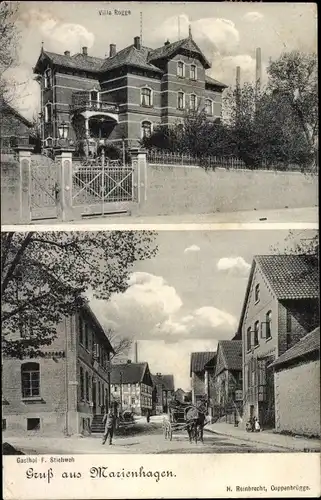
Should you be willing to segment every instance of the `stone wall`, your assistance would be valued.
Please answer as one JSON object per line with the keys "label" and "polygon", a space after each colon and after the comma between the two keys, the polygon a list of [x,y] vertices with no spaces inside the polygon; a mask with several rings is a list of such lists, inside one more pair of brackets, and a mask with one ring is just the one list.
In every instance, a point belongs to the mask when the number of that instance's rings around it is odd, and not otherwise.
{"label": "stone wall", "polygon": [[220,212],[231,212],[248,210],[277,209],[317,206],[317,177],[296,172],[285,172],[217,169],[207,172],[201,168],[159,165],[147,165],[147,199],[141,214],[151,216],[156,215],[201,214]]}
{"label": "stone wall", "polygon": [[320,361],[316,360],[306,363],[297,365],[290,368],[281,370],[275,374],[276,417],[276,429],[278,432],[283,431],[305,435],[311,435],[320,436]]}

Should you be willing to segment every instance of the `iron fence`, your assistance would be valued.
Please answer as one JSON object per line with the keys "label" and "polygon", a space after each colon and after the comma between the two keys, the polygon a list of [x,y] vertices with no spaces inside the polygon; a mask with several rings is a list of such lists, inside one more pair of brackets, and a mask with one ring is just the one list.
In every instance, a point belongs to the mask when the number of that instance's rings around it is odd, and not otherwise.
{"label": "iron fence", "polygon": [[295,171],[302,171],[302,166],[295,164],[271,161],[267,159],[263,159],[254,165],[249,166],[241,159],[235,156],[224,156],[196,157],[190,154],[174,153],[165,151],[149,150],[147,153],[147,160],[150,165],[165,165],[179,167],[190,166],[207,168],[210,169],[221,168],[237,170],[237,169],[266,170]]}

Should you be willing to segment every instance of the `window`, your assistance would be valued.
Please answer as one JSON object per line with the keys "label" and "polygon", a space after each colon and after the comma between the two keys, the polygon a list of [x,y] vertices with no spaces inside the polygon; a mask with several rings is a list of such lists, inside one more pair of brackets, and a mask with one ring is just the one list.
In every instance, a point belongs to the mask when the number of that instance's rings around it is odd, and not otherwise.
{"label": "window", "polygon": [[132,397],[131,400],[131,404],[134,405],[135,403],[135,397]]}
{"label": "window", "polygon": [[46,144],[44,144],[48,147],[52,147],[53,145],[53,139],[50,137],[48,137],[45,141]]}
{"label": "window", "polygon": [[205,113],[208,115],[213,115],[213,103],[211,99],[206,99],[205,102]]}
{"label": "window", "polygon": [[45,89],[50,88],[51,86],[51,69],[49,68],[45,70],[44,75],[44,85]]}
{"label": "window", "polygon": [[81,316],[79,314],[78,319],[79,337],[79,341],[83,346],[84,342],[84,322]]}
{"label": "window", "polygon": [[82,402],[85,398],[85,386],[84,375],[84,371],[82,367],[80,367],[80,398]]}
{"label": "window", "polygon": [[150,137],[152,130],[152,126],[151,122],[147,121],[143,121],[145,122],[142,122],[142,138],[146,137]]}
{"label": "window", "polygon": [[86,394],[86,400],[88,403],[89,399],[89,376],[88,372],[86,372],[85,377]]}
{"label": "window", "polygon": [[90,93],[90,101],[92,105],[94,105],[98,103],[99,101],[99,94],[97,90],[92,90]]}
{"label": "window", "polygon": [[197,79],[197,69],[196,65],[192,64],[190,67],[190,79],[195,80]]}
{"label": "window", "polygon": [[2,431],[5,431],[6,429],[6,419],[2,419]]}
{"label": "window", "polygon": [[247,350],[249,351],[251,348],[251,328],[250,326],[247,330]]}
{"label": "window", "polygon": [[179,93],[178,91],[178,100],[177,105],[178,109],[184,109],[185,105],[185,96],[184,92],[180,91]]}
{"label": "window", "polygon": [[255,302],[257,303],[260,299],[260,286],[258,283],[255,287]]}
{"label": "window", "polygon": [[26,363],[21,366],[21,373],[22,393],[22,397],[25,398],[40,397],[40,369],[38,363]]}
{"label": "window", "polygon": [[271,326],[272,322],[272,311],[268,311],[266,315],[266,339],[271,338],[272,336],[272,330]]}
{"label": "window", "polygon": [[196,110],[197,106],[197,96],[195,94],[191,94],[190,97],[190,109],[192,110]]}
{"label": "window", "polygon": [[51,123],[52,121],[52,103],[47,103],[45,106],[44,110],[45,112],[45,123]]}
{"label": "window", "polygon": [[184,62],[180,61],[177,64],[177,76],[181,78],[183,78],[185,75],[185,66]]}
{"label": "window", "polygon": [[141,105],[144,106],[148,107],[152,106],[152,91],[150,88],[146,87],[145,87],[141,89]]}
{"label": "window", "polygon": [[85,321],[84,324],[84,345],[87,350],[89,350],[89,330],[88,325]]}
{"label": "window", "polygon": [[27,429],[28,431],[35,430],[40,430],[40,418],[27,418]]}
{"label": "window", "polygon": [[254,346],[255,346],[259,345],[259,321],[256,321],[254,325]]}

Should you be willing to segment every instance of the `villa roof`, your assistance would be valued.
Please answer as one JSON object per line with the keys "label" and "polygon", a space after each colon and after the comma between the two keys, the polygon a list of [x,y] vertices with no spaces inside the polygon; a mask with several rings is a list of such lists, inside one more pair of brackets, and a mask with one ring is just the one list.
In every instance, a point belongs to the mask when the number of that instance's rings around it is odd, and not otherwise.
{"label": "villa roof", "polygon": [[206,75],[205,76],[205,83],[208,84],[213,85],[217,87],[227,88],[228,87],[227,85],[223,83],[218,81],[219,80],[213,79],[213,78]]}
{"label": "villa roof", "polygon": [[106,71],[117,67],[126,65],[139,67],[145,69],[156,71],[161,73],[162,71],[158,68],[148,61],[148,55],[151,50],[153,50],[143,46],[139,49],[132,45],[117,52],[115,56],[107,58],[101,66],[100,71]]}
{"label": "villa roof", "polygon": [[298,341],[293,347],[289,349],[273,362],[269,367],[279,367],[288,363],[293,360],[301,358],[311,353],[320,351],[320,327],[318,327]]}
{"label": "villa roof", "polygon": [[205,68],[207,69],[211,67],[211,65],[195,42],[191,37],[190,37],[171,43],[164,45],[163,46],[153,50],[149,55],[148,58],[149,61],[153,61],[167,58],[172,56],[180,50],[182,49],[191,52],[197,53],[200,57]]}

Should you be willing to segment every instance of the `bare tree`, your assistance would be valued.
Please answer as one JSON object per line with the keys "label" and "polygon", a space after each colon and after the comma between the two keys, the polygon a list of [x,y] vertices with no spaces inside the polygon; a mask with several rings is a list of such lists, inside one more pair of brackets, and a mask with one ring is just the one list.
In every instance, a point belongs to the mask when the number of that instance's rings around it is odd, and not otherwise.
{"label": "bare tree", "polygon": [[0,105],[4,98],[8,103],[11,100],[16,89],[17,84],[11,80],[13,79],[8,80],[6,76],[7,70],[13,67],[17,63],[18,59],[17,49],[18,49],[20,35],[17,27],[16,20],[19,7],[19,2],[2,2],[0,5],[0,38],[1,42],[0,49]]}
{"label": "bare tree", "polygon": [[133,338],[125,338],[116,333],[112,329],[108,329],[107,336],[114,350],[114,355],[111,362],[116,363],[121,362],[125,358],[127,359],[129,351],[132,346],[133,342]]}

